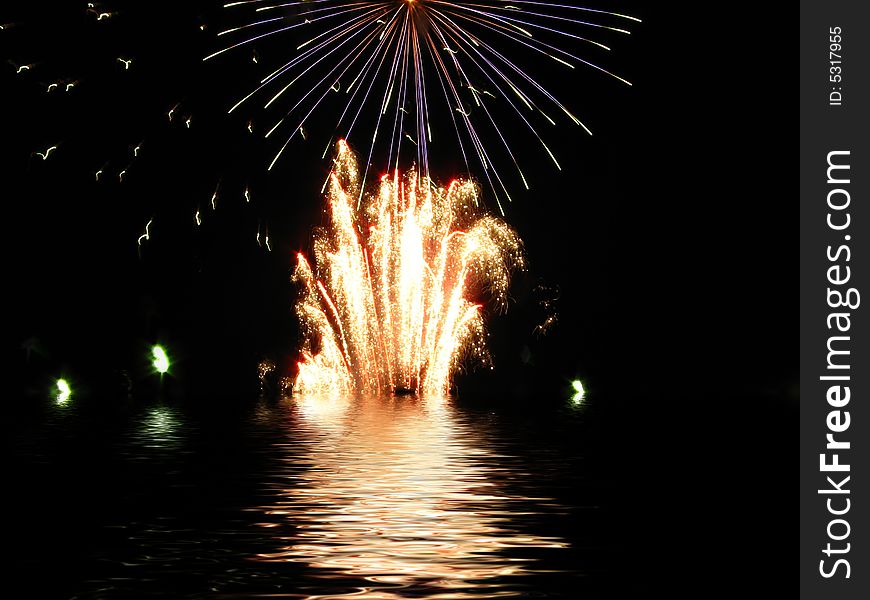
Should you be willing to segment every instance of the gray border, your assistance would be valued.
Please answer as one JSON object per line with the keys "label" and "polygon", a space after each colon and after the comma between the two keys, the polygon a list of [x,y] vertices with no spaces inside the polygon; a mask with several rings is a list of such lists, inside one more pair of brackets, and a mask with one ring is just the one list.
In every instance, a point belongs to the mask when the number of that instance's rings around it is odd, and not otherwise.
{"label": "gray border", "polygon": [[[801,599],[845,599],[870,598],[870,534],[868,528],[868,443],[870,439],[870,393],[870,329],[867,315],[870,310],[870,172],[870,132],[867,118],[870,113],[870,7],[866,1],[802,1],[800,7],[800,254],[801,267],[800,298],[801,331],[800,338],[801,400],[800,421],[800,573]],[[826,559],[828,566],[834,563],[821,552],[828,542],[827,523],[833,518],[824,504],[828,497],[817,492],[827,486],[826,474],[841,480],[837,473],[822,474],[819,469],[819,454],[825,452],[826,416],[831,409],[825,398],[830,383],[818,379],[827,372],[827,342],[830,335],[825,319],[831,310],[826,301],[828,259],[827,246],[849,243],[851,250],[851,266],[851,281],[842,287],[856,287],[861,294],[861,306],[851,312],[850,338],[851,401],[843,410],[850,410],[851,424],[847,431],[836,436],[851,442],[851,449],[842,453],[841,462],[849,462],[851,509],[846,516],[852,528],[847,540],[852,546],[847,556],[852,569],[850,579],[843,578],[842,564],[837,576],[825,580],[819,573],[819,560]],[[850,150],[851,180],[849,185],[851,225],[849,231],[835,232],[826,225],[828,184],[826,171],[828,151]],[[830,108],[828,96],[834,84],[829,81],[828,35],[831,26],[843,27],[843,106]],[[847,232],[852,237],[847,243],[843,238]]]}

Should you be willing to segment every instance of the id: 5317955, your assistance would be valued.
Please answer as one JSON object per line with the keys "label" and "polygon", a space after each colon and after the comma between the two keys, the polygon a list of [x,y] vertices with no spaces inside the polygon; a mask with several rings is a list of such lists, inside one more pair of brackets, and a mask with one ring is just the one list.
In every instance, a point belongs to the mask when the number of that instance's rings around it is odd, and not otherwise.
{"label": "id: 5317955", "polygon": [[831,26],[829,29],[828,47],[829,61],[829,81],[831,88],[829,95],[829,106],[842,106],[844,92],[843,91],[843,32],[841,26]]}

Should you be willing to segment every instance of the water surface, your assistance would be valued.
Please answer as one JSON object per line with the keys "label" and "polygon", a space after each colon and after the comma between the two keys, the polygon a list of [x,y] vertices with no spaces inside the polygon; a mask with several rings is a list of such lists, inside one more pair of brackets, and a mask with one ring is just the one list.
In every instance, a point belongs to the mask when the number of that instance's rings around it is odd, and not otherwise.
{"label": "water surface", "polygon": [[47,401],[42,411],[18,417],[11,437],[12,477],[15,500],[13,583],[52,597],[99,598],[173,597],[178,598],[460,598],[609,596],[611,549],[599,482],[588,466],[583,413],[569,406],[500,407],[497,403],[464,403],[456,399],[287,397],[254,399],[231,406],[123,399],[109,409],[104,403],[86,403],[73,397],[64,407]]}

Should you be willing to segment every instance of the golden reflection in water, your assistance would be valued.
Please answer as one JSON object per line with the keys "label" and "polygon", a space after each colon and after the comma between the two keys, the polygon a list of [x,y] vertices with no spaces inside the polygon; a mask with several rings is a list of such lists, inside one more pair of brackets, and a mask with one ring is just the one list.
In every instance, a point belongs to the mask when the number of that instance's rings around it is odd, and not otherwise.
{"label": "golden reflection in water", "polygon": [[528,475],[514,465],[502,467],[505,458],[473,443],[475,432],[457,418],[448,399],[368,398],[349,400],[320,397],[293,398],[297,435],[310,441],[303,450],[294,446],[292,461],[304,460],[305,468],[293,472],[276,490],[276,503],[260,508],[268,514],[286,518],[295,528],[294,535],[275,538],[282,545],[277,552],[256,555],[257,560],[272,562],[293,561],[315,568],[314,577],[333,578],[340,576],[364,579],[376,585],[358,588],[350,596],[365,598],[400,598],[390,588],[420,587],[438,598],[500,597],[519,594],[504,587],[503,577],[533,573],[532,559],[521,549],[566,547],[563,539],[522,534],[510,523],[519,516],[531,514],[529,506],[549,499],[512,496],[503,491],[505,478]]}

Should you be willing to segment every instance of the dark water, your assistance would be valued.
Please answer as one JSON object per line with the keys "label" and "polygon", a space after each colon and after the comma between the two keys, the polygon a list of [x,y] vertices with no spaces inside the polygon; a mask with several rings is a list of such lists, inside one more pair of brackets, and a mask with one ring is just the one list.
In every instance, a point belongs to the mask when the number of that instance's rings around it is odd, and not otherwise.
{"label": "dark water", "polygon": [[12,465],[6,476],[12,483],[15,521],[8,544],[16,553],[5,585],[37,592],[39,597],[77,598],[200,597],[386,598],[545,597],[599,597],[615,587],[609,565],[614,559],[602,489],[588,467],[585,412],[567,400],[538,409],[465,402],[457,399],[265,397],[231,405],[123,398],[111,407],[74,397],[63,405],[46,398],[38,409],[16,417],[11,438]]}

